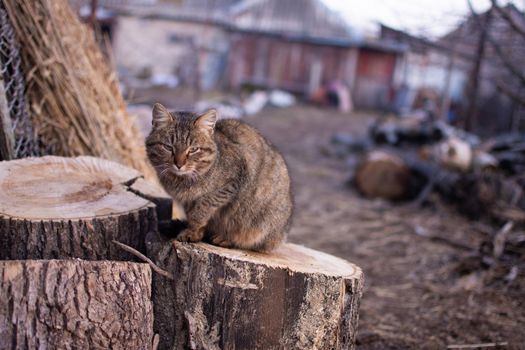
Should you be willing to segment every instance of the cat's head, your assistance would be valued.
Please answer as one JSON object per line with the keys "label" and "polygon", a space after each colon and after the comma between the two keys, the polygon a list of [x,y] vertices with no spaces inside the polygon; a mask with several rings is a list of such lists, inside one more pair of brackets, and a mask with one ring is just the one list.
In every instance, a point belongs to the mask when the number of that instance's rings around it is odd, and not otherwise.
{"label": "cat's head", "polygon": [[196,178],[209,170],[215,160],[217,153],[217,147],[213,137],[217,114],[216,110],[212,109],[202,114],[187,112],[169,112],[162,104],[156,103],[153,109],[152,130],[146,141],[147,154],[161,181],[176,177]]}

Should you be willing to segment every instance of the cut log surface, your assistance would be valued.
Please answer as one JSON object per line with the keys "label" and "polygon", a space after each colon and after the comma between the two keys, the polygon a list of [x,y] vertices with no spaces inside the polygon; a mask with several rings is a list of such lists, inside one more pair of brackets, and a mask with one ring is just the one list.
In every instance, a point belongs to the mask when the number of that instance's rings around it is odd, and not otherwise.
{"label": "cut log surface", "polygon": [[410,170],[403,160],[395,155],[381,151],[373,151],[368,153],[356,170],[355,180],[358,190],[367,197],[372,198],[384,198],[392,200],[403,199],[409,193],[412,180]]}
{"label": "cut log surface", "polygon": [[34,260],[32,261],[0,261],[0,349],[150,349],[153,338],[153,322],[151,298],[151,271],[148,265],[144,264],[124,262],[108,262],[69,260]]}
{"label": "cut log surface", "polygon": [[161,336],[160,349],[353,349],[355,340],[359,305],[363,283],[363,275],[360,268],[341,259],[294,244],[285,244],[272,253],[266,254],[221,248],[203,243],[193,244],[176,242],[156,255],[160,264],[174,274],[174,282],[154,275],[155,332]]}
{"label": "cut log surface", "polygon": [[[161,196],[162,189],[151,189],[159,185],[143,182],[139,172],[114,162],[91,157],[67,158],[49,156],[40,158],[30,158],[0,163],[0,259],[48,259],[79,258],[93,260],[130,260],[132,256],[110,242],[116,240],[144,252],[145,248],[144,238],[149,232],[157,230],[156,207],[151,197],[140,192],[155,193],[156,198]],[[131,188],[136,181],[141,181],[140,186],[135,189]]]}

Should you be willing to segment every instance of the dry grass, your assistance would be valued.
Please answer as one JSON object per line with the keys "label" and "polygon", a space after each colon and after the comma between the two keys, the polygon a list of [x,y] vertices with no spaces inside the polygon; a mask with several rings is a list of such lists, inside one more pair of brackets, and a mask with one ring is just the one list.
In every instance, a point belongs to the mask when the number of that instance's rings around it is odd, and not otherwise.
{"label": "dry grass", "polygon": [[107,62],[96,42],[92,31],[79,21],[76,14],[70,8],[67,0],[6,0],[4,3],[21,48],[22,62],[27,88],[26,94],[33,125],[40,145],[46,153],[63,156],[92,155],[120,162],[138,169],[151,179],[156,176],[147,162],[143,142],[131,118],[126,112],[126,105],[120,93],[116,76]]}

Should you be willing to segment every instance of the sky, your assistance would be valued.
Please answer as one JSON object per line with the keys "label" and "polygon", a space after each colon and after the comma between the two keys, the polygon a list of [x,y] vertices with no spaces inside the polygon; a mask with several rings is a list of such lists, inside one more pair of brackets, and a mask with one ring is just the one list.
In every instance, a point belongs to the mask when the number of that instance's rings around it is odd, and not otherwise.
{"label": "sky", "polygon": [[[341,14],[349,23],[353,27],[363,34],[372,33],[378,29],[374,23],[380,22],[398,29],[404,30],[416,35],[434,38],[444,35],[455,27],[470,11],[466,0],[322,0],[326,5]],[[488,9],[490,5],[490,0],[471,0],[476,11],[483,11]],[[498,0],[498,4],[502,5],[511,2],[521,9],[525,7],[525,0]]]}

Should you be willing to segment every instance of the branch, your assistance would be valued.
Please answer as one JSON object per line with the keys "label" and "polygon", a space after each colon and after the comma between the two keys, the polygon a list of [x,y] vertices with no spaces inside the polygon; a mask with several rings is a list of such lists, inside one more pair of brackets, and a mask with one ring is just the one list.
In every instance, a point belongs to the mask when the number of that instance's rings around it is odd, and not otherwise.
{"label": "branch", "polygon": [[496,80],[496,88],[502,93],[506,95],[513,100],[518,103],[524,106],[525,106],[525,97],[522,96],[511,88],[509,87],[500,80]]}
{"label": "branch", "polygon": [[507,22],[513,29],[516,32],[521,35],[525,40],[525,28],[524,28],[517,23],[512,16],[508,13],[501,7],[497,4],[497,0],[491,0],[492,5],[498,12]]}
{"label": "branch", "polygon": [[508,346],[508,342],[499,342],[495,343],[488,343],[468,344],[461,344],[449,345],[448,344],[447,349],[475,349],[493,347]]}
{"label": "branch", "polygon": [[509,232],[513,229],[514,225],[514,221],[508,221],[496,234],[493,240],[493,256],[495,259],[499,259],[504,251],[505,245]]}
{"label": "branch", "polygon": [[164,270],[158,266],[151,260],[147,257],[138,251],[131,247],[118,241],[114,240],[112,240],[113,243],[117,245],[122,249],[128,252],[137,257],[143,261],[149,264],[152,269],[159,274],[171,280],[174,280],[174,276],[170,273],[168,271]]}
{"label": "branch", "polygon": [[519,79],[521,84],[525,86],[525,76],[509,59],[509,55],[504,52],[499,44],[491,37],[490,33],[488,33],[487,38],[488,40],[494,48],[498,56],[501,60],[505,67],[509,70],[511,74],[515,76]]}
{"label": "branch", "polygon": [[[494,48],[498,56],[502,62],[505,67],[509,70],[511,74],[517,77],[522,85],[525,86],[525,76],[519,68],[515,67],[513,63],[509,59],[509,55],[504,52],[501,47],[492,37],[490,32],[490,28],[488,28],[487,33],[487,39]],[[482,28],[483,24],[482,24],[478,14],[474,10],[472,5],[471,0],[467,0],[471,12],[479,28]]]}

